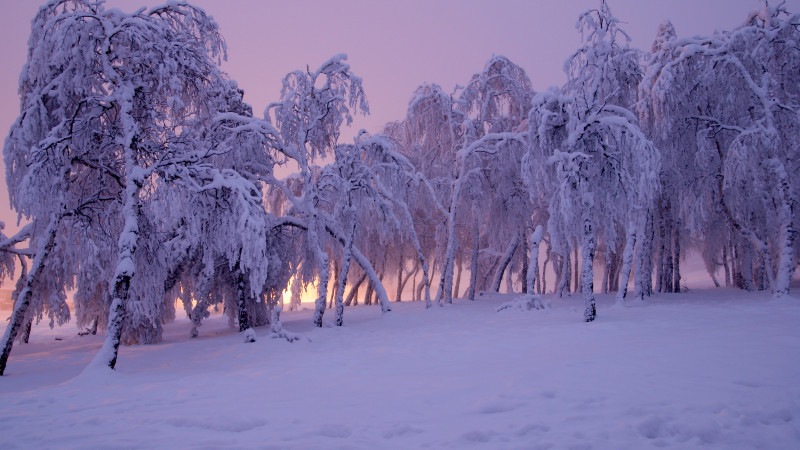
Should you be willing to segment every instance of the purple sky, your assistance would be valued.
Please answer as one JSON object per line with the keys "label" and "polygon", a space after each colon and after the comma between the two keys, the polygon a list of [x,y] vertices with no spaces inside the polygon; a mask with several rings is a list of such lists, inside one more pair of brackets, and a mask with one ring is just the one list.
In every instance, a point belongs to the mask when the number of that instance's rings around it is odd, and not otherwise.
{"label": "purple sky", "polygon": [[[336,0],[330,1],[194,0],[218,21],[228,45],[228,60],[223,66],[245,91],[245,98],[259,116],[268,103],[278,99],[282,78],[287,72],[310,65],[312,70],[335,53],[347,53],[354,72],[363,78],[372,116],[357,119],[353,127],[377,131],[384,122],[403,118],[408,100],[415,87],[424,82],[436,82],[449,92],[457,84],[465,84],[473,73],[480,71],[492,53],[505,55],[525,69],[537,90],[564,83],[563,62],[579,44],[579,34],[575,26],[579,13],[599,5],[600,0],[450,0],[444,1],[426,0]],[[759,0],[608,0],[613,12],[622,22],[635,47],[649,49],[658,24],[669,18],[681,36],[710,33],[717,29],[730,29],[742,23],[747,13],[762,4]],[[4,137],[18,113],[17,83],[20,70],[25,61],[31,20],[40,3],[34,0],[0,0],[0,59],[5,62],[0,68],[0,128]],[[3,168],[0,174],[0,219],[6,221],[8,235],[16,230],[16,216],[9,211]],[[153,6],[162,2],[141,0],[109,0],[106,6],[131,11],[141,6]],[[800,0],[786,1],[789,11],[800,12]],[[353,130],[345,133],[346,139],[355,134]]]}

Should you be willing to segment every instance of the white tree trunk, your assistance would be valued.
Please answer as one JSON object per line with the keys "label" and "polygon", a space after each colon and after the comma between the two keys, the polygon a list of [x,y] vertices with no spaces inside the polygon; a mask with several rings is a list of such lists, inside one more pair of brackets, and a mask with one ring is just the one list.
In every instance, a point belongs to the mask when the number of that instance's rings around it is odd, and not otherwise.
{"label": "white tree trunk", "polygon": [[[639,232],[638,227],[631,221],[626,237],[626,242],[623,254],[623,262],[620,283],[616,298],[618,304],[624,304],[624,300],[627,294],[628,284],[633,263],[634,250],[637,236]],[[637,269],[639,266],[637,263]]]}
{"label": "white tree trunk", "polygon": [[139,233],[139,220],[140,210],[139,191],[144,181],[132,174],[134,165],[132,163],[133,159],[131,155],[125,155],[128,156],[127,172],[129,176],[125,192],[126,198],[123,212],[125,220],[124,227],[118,242],[119,253],[113,282],[110,287],[112,301],[109,314],[106,336],[102,347],[90,365],[97,367],[106,366],[112,369],[115,368],[129,293],[130,282],[135,273],[134,255],[138,245]]}
{"label": "white tree trunk", "polygon": [[[445,260],[442,267],[442,272],[437,297],[437,302],[441,307],[442,302],[447,303],[452,303],[452,290],[456,240],[455,224],[457,205],[462,187],[462,176],[455,181],[451,203],[448,214],[448,223],[447,244],[445,254]],[[463,162],[461,172],[464,171]]]}
{"label": "white tree trunk", "polygon": [[561,267],[560,276],[557,285],[557,289],[558,297],[561,298],[565,290],[569,293],[569,287],[571,276],[571,264],[570,259],[571,251],[568,246],[565,246],[561,255]]}
{"label": "white tree trunk", "polygon": [[318,327],[322,327],[322,321],[326,305],[330,267],[330,264],[328,256],[322,249],[317,247],[316,253],[319,266],[319,275],[320,279],[318,287],[318,294],[315,303],[315,311],[313,321],[314,325]]}
{"label": "white tree trunk", "polygon": [[583,226],[582,258],[581,277],[581,289],[584,296],[585,305],[584,318],[587,323],[596,320],[596,310],[595,299],[593,291],[593,266],[596,244],[596,240],[588,210],[583,212]]}
{"label": "white tree trunk", "polygon": [[[347,214],[349,223],[343,253],[342,267],[339,276],[335,302],[336,306],[336,317],[335,322],[336,326],[343,326],[343,315],[344,307],[343,300],[346,283],[351,261],[352,250],[352,246],[355,230],[355,210],[349,205]],[[400,284],[398,279],[398,285]]]}
{"label": "white tree trunk", "polygon": [[[778,216],[779,224],[779,251],[777,273],[773,289],[775,294],[779,296],[787,296],[790,291],[791,276],[794,269],[793,256],[794,239],[795,231],[793,227],[793,213],[791,201],[791,186],[783,164],[777,158],[771,161],[772,168],[776,175],[778,191],[780,195],[781,202],[779,206]],[[772,270],[771,266],[767,266],[767,272]]]}
{"label": "white tree trunk", "polygon": [[448,238],[445,255],[444,263],[437,295],[437,304],[448,303],[452,303],[452,288],[456,241],[455,228],[455,217],[456,201],[454,200],[451,206],[451,210],[448,217]]}
{"label": "white tree trunk", "polygon": [[526,284],[527,288],[526,292],[530,296],[534,295],[535,291],[536,277],[538,270],[539,246],[543,235],[543,230],[541,225],[538,225],[534,231],[530,238],[529,253],[529,263],[526,275]]}

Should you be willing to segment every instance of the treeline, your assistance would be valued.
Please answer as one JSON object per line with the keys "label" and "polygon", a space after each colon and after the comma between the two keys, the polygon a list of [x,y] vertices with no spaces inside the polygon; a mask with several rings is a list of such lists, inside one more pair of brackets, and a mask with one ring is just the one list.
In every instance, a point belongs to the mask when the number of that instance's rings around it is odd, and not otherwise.
{"label": "treeline", "polygon": [[[2,341],[1,375],[14,340],[27,340],[31,322],[46,317],[60,324],[72,318],[89,331],[105,330],[107,340],[92,365],[114,367],[119,344],[160,342],[163,323],[174,319],[178,303],[193,322],[192,336],[212,308],[221,306],[241,331],[269,324],[272,333],[293,340],[279,324],[283,293],[290,290],[294,307],[305,284],[318,287],[314,323],[321,327],[327,307],[335,308],[335,325],[343,325],[344,306],[359,302],[359,289],[366,286],[362,301],[390,312],[389,280],[394,280],[392,298],[442,303],[500,287],[529,294],[581,292],[585,299],[585,321],[595,320],[594,291],[616,292],[620,303],[630,293],[637,297],[682,290],[680,262],[689,249],[701,252],[712,278],[722,266],[726,285],[786,294],[798,260],[797,226],[800,105],[800,18],[779,6],[757,10],[738,28],[704,37],[680,38],[668,22],[660,27],[650,53],[633,48],[605,2],[578,18],[583,44],[566,61],[567,83],[537,94],[523,69],[502,56],[492,57],[483,70],[449,94],[436,84],[423,84],[412,94],[406,117],[373,134],[361,131],[350,144],[339,143],[341,127],[369,110],[361,79],[353,74],[344,54],[335,56],[313,71],[294,71],[285,76],[280,98],[256,118],[235,82],[218,68],[226,50],[217,26],[202,10],[181,2],[129,14],[84,0],[55,0],[42,7],[32,23],[28,60],[20,77],[20,115],[6,139],[4,151],[11,205],[30,224],[0,244],[0,277],[13,277],[15,258],[21,263],[11,320]],[[274,169],[288,165],[299,167],[295,175],[278,180]],[[74,311],[66,304],[67,292],[74,291]]]}

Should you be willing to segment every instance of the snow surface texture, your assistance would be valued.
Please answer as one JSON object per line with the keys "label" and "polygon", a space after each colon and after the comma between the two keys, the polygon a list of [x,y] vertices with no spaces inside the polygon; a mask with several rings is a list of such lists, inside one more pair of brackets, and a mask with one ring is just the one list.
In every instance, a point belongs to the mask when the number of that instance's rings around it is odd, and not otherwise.
{"label": "snow surface texture", "polygon": [[[325,448],[632,448],[668,447],[755,448],[800,448],[800,298],[776,300],[767,294],[721,289],[662,295],[623,308],[613,307],[614,295],[598,295],[598,321],[582,323],[583,297],[543,298],[552,304],[548,310],[494,310],[514,297],[487,293],[474,302],[459,299],[451,306],[424,310],[424,302],[396,304],[392,313],[382,315],[378,307],[350,307],[344,328],[312,327],[310,310],[282,313],[283,326],[309,338],[290,343],[282,339],[264,339],[242,346],[242,335],[228,328],[226,317],[215,316],[205,321],[197,339],[188,339],[192,322],[183,319],[166,326],[161,345],[122,347],[116,372],[82,372],[103,341],[102,335],[78,337],[73,327],[49,329],[43,323],[33,330],[30,344],[14,347],[5,377],[0,377],[0,448],[194,447]],[[267,328],[257,328],[258,335],[267,335]]]}

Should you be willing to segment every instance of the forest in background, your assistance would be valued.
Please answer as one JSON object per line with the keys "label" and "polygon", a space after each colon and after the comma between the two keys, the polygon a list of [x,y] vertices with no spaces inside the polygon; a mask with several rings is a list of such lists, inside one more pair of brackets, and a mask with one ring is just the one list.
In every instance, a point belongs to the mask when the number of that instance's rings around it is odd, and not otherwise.
{"label": "forest in background", "polygon": [[[786,295],[797,263],[798,119],[800,105],[800,18],[778,5],[755,10],[740,27],[708,36],[680,37],[668,22],[660,26],[649,52],[629,47],[627,36],[605,2],[578,17],[582,44],[565,62],[566,84],[535,93],[524,70],[503,56],[493,56],[483,69],[449,94],[436,84],[421,84],[411,96],[406,116],[376,133],[360,132],[351,143],[339,143],[340,130],[356,115],[370,112],[365,91],[343,55],[336,55],[316,68],[287,74],[279,99],[257,118],[235,82],[218,68],[226,47],[216,24],[204,11],[182,2],[130,13],[81,0],[55,0],[42,7],[32,23],[28,61],[20,77],[20,115],[5,141],[4,152],[11,205],[30,225],[0,243],[0,277],[17,277],[15,308],[1,345],[0,375],[15,340],[26,341],[32,322],[46,317],[59,324],[71,319],[91,332],[106,331],[106,340],[93,365],[115,367],[118,345],[160,342],[163,324],[174,319],[181,304],[193,323],[193,336],[211,308],[221,306],[241,331],[268,324],[277,336],[296,338],[280,326],[281,307],[296,307],[304,284],[318,286],[314,325],[322,326],[327,307],[332,306],[336,326],[344,324],[344,307],[361,301],[391,311],[391,298],[442,304],[491,289],[523,292],[530,308],[543,307],[536,294],[580,292],[585,300],[585,321],[596,320],[594,291],[616,292],[619,300],[681,290],[680,262],[690,249],[701,254],[712,277],[721,267],[725,276],[717,284]],[[296,174],[279,180],[275,168],[296,165]],[[292,292],[290,304],[282,305],[285,290]],[[73,290],[73,310],[65,302]]]}

